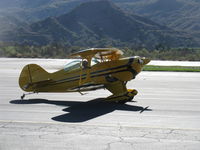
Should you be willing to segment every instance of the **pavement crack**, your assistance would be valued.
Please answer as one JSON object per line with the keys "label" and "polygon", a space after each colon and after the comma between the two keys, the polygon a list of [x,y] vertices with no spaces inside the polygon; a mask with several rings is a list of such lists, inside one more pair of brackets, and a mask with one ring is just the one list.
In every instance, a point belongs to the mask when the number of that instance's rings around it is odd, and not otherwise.
{"label": "pavement crack", "polygon": [[38,135],[39,140],[40,139],[44,139],[44,136],[48,136],[50,134],[41,134],[43,135]]}
{"label": "pavement crack", "polygon": [[168,133],[167,132],[168,135],[173,133],[174,131],[174,129],[170,129]]}
{"label": "pavement crack", "polygon": [[110,150],[111,148],[111,144],[116,142],[110,142],[108,143],[107,144],[107,148],[106,146],[105,150]]}
{"label": "pavement crack", "polygon": [[7,123],[4,123],[3,126],[2,124],[0,128],[7,128],[7,125],[11,124],[9,123],[11,122]]}
{"label": "pavement crack", "polygon": [[151,131],[147,132],[149,133],[145,133],[139,137],[146,138],[147,135],[151,135]]}

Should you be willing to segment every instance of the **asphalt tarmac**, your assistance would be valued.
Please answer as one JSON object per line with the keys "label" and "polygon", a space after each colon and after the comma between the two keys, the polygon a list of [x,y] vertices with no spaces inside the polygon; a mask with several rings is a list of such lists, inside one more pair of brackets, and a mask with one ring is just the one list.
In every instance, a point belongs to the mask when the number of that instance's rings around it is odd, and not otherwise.
{"label": "asphalt tarmac", "polygon": [[[23,65],[29,62],[33,62],[33,60],[25,59],[0,59],[0,150],[80,150],[139,150],[148,149],[153,150],[157,149],[168,150],[199,150],[200,146],[200,73],[154,72],[143,72],[138,75],[136,79],[128,83],[128,87],[137,89],[139,93],[134,100],[136,102],[129,102],[123,105],[104,102],[103,99],[111,94],[106,90],[100,90],[86,93],[83,96],[78,93],[67,93],[61,94],[55,93],[47,94],[41,93],[27,96],[24,101],[19,99],[23,92],[18,86],[18,77]],[[52,71],[60,66],[55,62],[56,68],[49,68],[47,63],[54,65],[53,61],[43,60],[36,60],[36,63],[40,64]]]}

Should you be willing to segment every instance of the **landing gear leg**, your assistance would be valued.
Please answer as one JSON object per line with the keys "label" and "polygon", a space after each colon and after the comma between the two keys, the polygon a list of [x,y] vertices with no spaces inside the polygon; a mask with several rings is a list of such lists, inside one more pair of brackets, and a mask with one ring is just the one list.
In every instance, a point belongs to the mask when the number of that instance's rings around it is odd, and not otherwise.
{"label": "landing gear leg", "polygon": [[24,94],[21,96],[21,100],[23,100],[25,96],[25,94]]}
{"label": "landing gear leg", "polygon": [[37,92],[32,92],[30,93],[25,94],[23,93],[22,97],[21,95],[21,100],[23,100],[27,94],[28,95],[35,94]]}

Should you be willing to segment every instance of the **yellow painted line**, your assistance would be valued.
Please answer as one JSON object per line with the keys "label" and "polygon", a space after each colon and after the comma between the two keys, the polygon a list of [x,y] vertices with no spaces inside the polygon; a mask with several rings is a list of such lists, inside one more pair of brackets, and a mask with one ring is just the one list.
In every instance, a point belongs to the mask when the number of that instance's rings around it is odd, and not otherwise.
{"label": "yellow painted line", "polygon": [[116,125],[111,125],[99,124],[83,123],[75,123],[59,122],[55,122],[41,121],[43,122],[35,121],[26,121],[10,120],[0,120],[0,123],[22,123],[39,124],[44,124],[61,125],[71,125],[75,126],[73,125],[84,126],[90,126],[94,127],[92,126],[107,127],[121,127],[119,126],[126,128],[134,128],[141,129],[139,128],[152,129],[159,129],[163,130],[161,129],[168,130],[181,130],[196,131],[200,131],[200,128],[196,129],[192,128],[184,128],[168,127],[164,127],[148,126],[131,126],[118,124]]}

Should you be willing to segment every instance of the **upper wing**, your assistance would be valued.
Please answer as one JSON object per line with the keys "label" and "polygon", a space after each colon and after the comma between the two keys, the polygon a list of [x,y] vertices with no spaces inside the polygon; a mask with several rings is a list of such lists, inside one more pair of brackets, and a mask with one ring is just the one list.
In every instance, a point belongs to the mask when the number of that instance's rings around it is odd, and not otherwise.
{"label": "upper wing", "polygon": [[117,59],[123,55],[123,52],[121,50],[114,48],[90,48],[92,49],[88,49],[80,51],[71,55],[71,57],[81,57],[83,59],[93,58],[93,57],[101,59],[110,59],[112,60]]}

